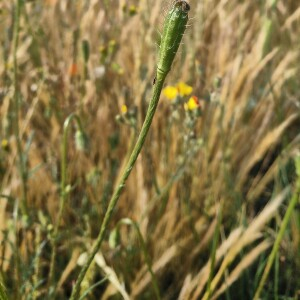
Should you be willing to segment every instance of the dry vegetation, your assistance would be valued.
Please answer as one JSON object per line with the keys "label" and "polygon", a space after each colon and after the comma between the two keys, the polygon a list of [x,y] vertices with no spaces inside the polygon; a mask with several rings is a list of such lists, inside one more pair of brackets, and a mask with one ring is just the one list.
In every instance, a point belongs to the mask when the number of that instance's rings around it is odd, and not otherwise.
{"label": "dry vegetation", "polygon": [[[296,178],[293,159],[300,147],[300,4],[298,0],[259,1],[247,0],[191,0],[191,21],[175,63],[167,80],[168,86],[183,81],[193,87],[193,94],[201,99],[201,116],[190,118],[181,105],[175,105],[162,97],[145,145],[123,192],[110,225],[110,231],[83,284],[82,291],[105,278],[104,282],[91,290],[86,299],[153,299],[155,294],[139,236],[134,226],[117,223],[123,218],[134,220],[142,234],[162,299],[252,299],[293,191]],[[162,1],[54,0],[25,1],[21,8],[19,40],[17,51],[17,73],[14,67],[13,42],[14,0],[1,0],[0,30],[1,34],[0,85],[1,140],[0,165],[1,198],[0,205],[0,263],[2,280],[11,299],[47,299],[67,299],[80,269],[80,264],[97,234],[115,183],[145,115],[155,72],[158,36],[163,16]],[[297,299],[300,295],[300,225],[298,208],[293,213],[260,299]],[[87,151],[79,151],[74,140],[76,126],[71,127],[68,142],[67,180],[70,188],[59,231],[57,254],[54,271],[55,293],[49,292],[48,278],[51,255],[52,224],[56,224],[60,198],[61,162],[61,148],[64,120],[72,113],[77,113],[89,140]],[[14,97],[19,95],[18,119],[15,113]],[[23,158],[24,176],[20,176],[20,152]],[[16,120],[19,124],[20,150],[16,136]],[[128,113],[120,112],[123,104],[127,105]],[[124,122],[117,122],[117,114]]]}

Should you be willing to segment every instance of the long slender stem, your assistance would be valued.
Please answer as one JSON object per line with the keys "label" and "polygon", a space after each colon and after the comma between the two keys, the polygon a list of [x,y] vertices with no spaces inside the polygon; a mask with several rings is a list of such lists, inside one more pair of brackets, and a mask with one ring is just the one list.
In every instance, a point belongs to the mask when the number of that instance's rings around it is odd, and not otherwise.
{"label": "long slender stem", "polygon": [[[24,163],[24,158],[23,156],[19,130],[19,93],[18,72],[18,68],[17,53],[19,37],[19,23],[21,8],[21,0],[16,0],[14,10],[13,42],[12,48],[13,54],[13,81],[14,91],[13,100],[11,112],[12,118],[12,126],[14,135],[16,140],[18,161],[18,166],[19,174],[21,178],[22,188],[22,194],[21,198],[20,205],[21,212],[24,217],[28,215],[27,212],[27,175]],[[15,210],[14,214],[15,218],[15,222],[14,224],[16,240],[15,247],[15,262],[16,290],[16,300],[21,298],[20,290],[21,280],[20,258],[18,244],[19,238],[18,225],[18,199],[15,204]]]}
{"label": "long slender stem", "polygon": [[19,121],[19,97],[18,70],[18,66],[17,53],[19,38],[19,23],[21,8],[21,0],[16,0],[15,7],[14,18],[13,41],[13,83],[14,87],[13,108],[12,114],[13,116],[13,129],[16,140],[18,160],[18,166],[22,184],[22,198],[20,202],[20,206],[21,210],[23,216],[27,216],[27,175],[26,168],[24,162],[24,157],[22,151],[22,147],[20,138]]}
{"label": "long slender stem", "polygon": [[67,166],[67,161],[68,139],[68,135],[71,122],[75,120],[80,131],[83,131],[82,125],[79,117],[75,114],[70,114],[64,123],[63,134],[62,150],[61,165],[61,170],[60,193],[60,203],[58,215],[54,228],[53,232],[52,241],[52,251],[50,264],[50,268],[48,280],[49,294],[54,293],[56,288],[50,289],[53,282],[55,262],[56,258],[57,250],[57,244],[59,227],[63,214],[64,209],[67,199],[68,192],[66,190]]}
{"label": "long slender stem", "polygon": [[158,71],[156,83],[153,87],[153,95],[148,108],[146,116],[137,141],[131,155],[129,159],[122,175],[118,183],[110,201],[103,220],[100,231],[85,264],[82,268],[73,289],[70,300],[78,299],[80,288],[81,283],[84,278],[87,271],[94,257],[99,250],[102,243],[109,223],[116,205],[123,189],[126,181],[130,174],[132,169],[143,146],[146,137],[148,132],[159,101],[159,99],[166,75],[159,72]]}
{"label": "long slender stem", "polygon": [[141,131],[124,170],[119,180],[108,206],[97,238],[88,257],[86,262],[82,268],[73,289],[70,300],[78,299],[81,283],[84,278],[87,271],[96,254],[99,250],[102,243],[110,220],[116,205],[127,180],[142,148],[149,130],[157,107],[164,82],[167,75],[170,70],[187,24],[190,7],[188,3],[184,1],[177,1],[173,6],[165,19],[163,33],[161,41],[159,57],[156,74],[156,83],[153,87],[153,93]]}

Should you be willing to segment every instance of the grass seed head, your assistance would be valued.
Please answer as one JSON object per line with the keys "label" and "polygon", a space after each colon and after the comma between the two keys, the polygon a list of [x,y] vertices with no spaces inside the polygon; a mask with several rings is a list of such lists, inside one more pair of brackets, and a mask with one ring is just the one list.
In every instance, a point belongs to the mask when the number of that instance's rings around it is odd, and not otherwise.
{"label": "grass seed head", "polygon": [[163,78],[167,75],[170,70],[177,51],[181,42],[183,34],[184,34],[188,20],[188,12],[190,9],[190,5],[185,1],[176,1],[171,8],[168,13],[165,19],[163,29],[160,46],[159,57],[157,68],[157,79]]}

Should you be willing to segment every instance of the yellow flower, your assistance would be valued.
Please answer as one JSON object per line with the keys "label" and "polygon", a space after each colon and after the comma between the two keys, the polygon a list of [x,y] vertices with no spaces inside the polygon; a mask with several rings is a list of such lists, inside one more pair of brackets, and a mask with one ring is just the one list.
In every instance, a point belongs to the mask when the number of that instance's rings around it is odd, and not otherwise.
{"label": "yellow flower", "polygon": [[199,101],[199,100],[196,96],[192,96],[188,101],[189,102],[184,103],[184,109],[187,111],[191,111],[196,109],[200,106]]}
{"label": "yellow flower", "polygon": [[175,99],[178,95],[182,97],[190,95],[192,93],[193,89],[192,87],[188,85],[183,82],[178,82],[176,86],[167,86],[163,91],[164,96],[171,101]]}
{"label": "yellow flower", "polygon": [[129,8],[129,15],[132,16],[136,14],[137,12],[137,7],[135,5],[131,5]]}
{"label": "yellow flower", "polygon": [[1,142],[1,148],[6,151],[9,151],[9,143],[7,139],[3,139]]}
{"label": "yellow flower", "polygon": [[163,93],[165,97],[169,100],[173,100],[177,97],[178,93],[178,89],[176,87],[170,86],[166,86],[168,87],[164,88]]}
{"label": "yellow flower", "polygon": [[192,93],[193,89],[192,87],[188,85],[183,82],[178,82],[177,87],[179,93],[181,97],[190,95]]}
{"label": "yellow flower", "polygon": [[128,110],[126,105],[124,103],[121,107],[121,112],[124,114],[126,114]]}

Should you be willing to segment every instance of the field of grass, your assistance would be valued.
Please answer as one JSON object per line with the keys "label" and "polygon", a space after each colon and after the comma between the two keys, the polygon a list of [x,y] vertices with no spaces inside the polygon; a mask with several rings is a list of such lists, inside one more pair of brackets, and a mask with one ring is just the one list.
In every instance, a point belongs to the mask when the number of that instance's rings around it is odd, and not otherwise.
{"label": "field of grass", "polygon": [[[300,299],[300,2],[296,0],[190,0],[189,23],[171,70],[166,79],[158,107],[145,143],[128,179],[110,220],[102,243],[82,282],[78,299],[276,299]],[[140,131],[151,96],[164,18],[173,1],[147,0],[0,0],[0,249],[0,299],[69,299],[74,285],[98,234],[110,200]]]}

